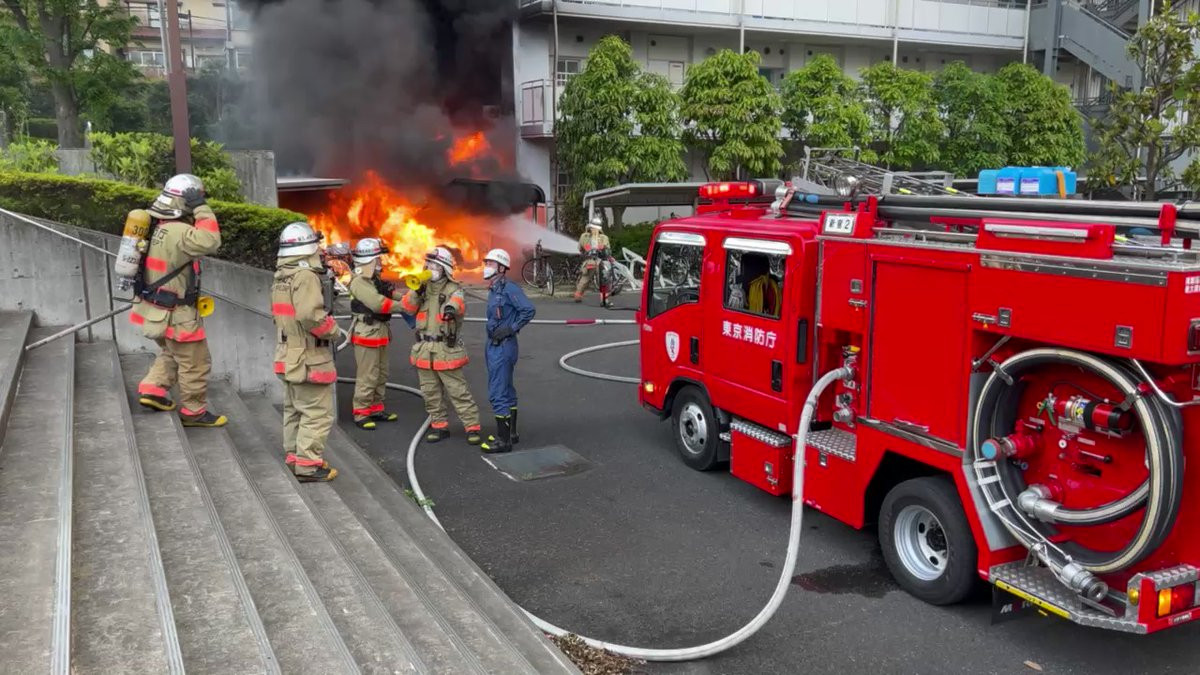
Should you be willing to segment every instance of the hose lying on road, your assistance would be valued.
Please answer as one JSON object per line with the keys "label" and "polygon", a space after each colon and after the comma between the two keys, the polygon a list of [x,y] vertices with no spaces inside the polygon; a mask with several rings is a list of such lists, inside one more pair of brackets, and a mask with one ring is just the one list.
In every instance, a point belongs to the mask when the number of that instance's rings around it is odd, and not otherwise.
{"label": "hose lying on road", "polygon": [[[807,434],[820,396],[832,383],[850,376],[852,371],[843,367],[828,372],[817,381],[804,403],[793,442],[794,456],[801,459],[793,463],[793,487],[788,545],[783,566],[775,588],[766,605],[747,623],[729,635],[701,645],[683,648],[649,648],[621,645],[583,636],[578,636],[589,646],[629,657],[650,661],[673,662],[696,660],[719,654],[740,644],[752,636],[770,620],[781,605],[790,587],[798,556],[803,513],[804,462]],[[444,530],[419,482],[415,467],[415,459],[418,447],[432,420],[427,416],[412,438],[406,456],[406,472],[415,500],[438,527]],[[564,370],[587,377],[612,381],[638,384],[640,379],[592,372],[570,366],[565,362],[576,356],[605,349],[638,344],[638,339],[592,346],[565,354],[559,361]],[[548,622],[522,608],[525,614],[537,628],[559,638],[573,633]],[[387,388],[421,396],[417,389],[388,381]],[[355,378],[339,377],[338,382],[353,383]],[[566,324],[568,321],[544,320],[544,323]]]}

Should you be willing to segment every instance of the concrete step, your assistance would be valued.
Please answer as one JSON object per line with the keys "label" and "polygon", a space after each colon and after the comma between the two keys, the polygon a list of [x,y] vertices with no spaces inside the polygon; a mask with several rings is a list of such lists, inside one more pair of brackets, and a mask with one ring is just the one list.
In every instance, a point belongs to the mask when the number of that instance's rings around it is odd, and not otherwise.
{"label": "concrete step", "polygon": [[214,383],[209,390],[214,407],[230,417],[228,432],[249,476],[257,485],[270,509],[359,666],[368,673],[428,672],[430,668],[421,661],[416,650],[396,624],[381,600],[306,494],[310,490],[331,490],[330,486],[320,484],[300,485],[284,465],[282,447],[266,439],[243,402],[228,385]]}
{"label": "concrete step", "polygon": [[2,445],[9,415],[16,390],[24,355],[24,348],[32,323],[33,316],[31,312],[0,312],[0,445]]}
{"label": "concrete step", "polygon": [[[217,512],[282,672],[321,674],[360,672],[351,654],[338,632],[335,624],[255,482],[249,478],[245,465],[225,429],[187,429],[186,440],[194,455]],[[209,402],[217,412],[227,413],[214,401]]]}
{"label": "concrete step", "polygon": [[[577,673],[577,668],[529,620],[520,609],[443,531],[430,521],[419,506],[355,443],[340,428],[334,427],[327,452],[328,461],[346,474],[346,482],[341,475],[332,484],[349,506],[376,533],[397,562],[432,597],[437,598],[444,614],[468,643],[477,645],[489,639],[486,633],[503,635],[509,650],[515,650],[526,664],[525,669],[540,673]],[[400,447],[407,446],[407,439],[401,435]],[[442,575],[428,574],[430,566]]]}
{"label": "concrete step", "polygon": [[[65,672],[70,660],[71,515],[74,367],[74,342],[70,338],[55,341],[26,354],[0,454],[0,599],[0,652],[3,656],[4,670],[16,673],[44,672],[51,663],[56,672]],[[56,328],[37,328],[29,334],[28,342],[56,333]]]}
{"label": "concrete step", "polygon": [[[529,672],[531,668],[498,632],[455,589],[366,491],[351,472],[336,464],[340,474],[329,486],[305,491],[385,603],[389,612],[420,653],[423,662],[437,672],[489,672],[508,673]],[[282,416],[265,396],[242,396],[248,408],[263,428],[263,436],[275,445],[282,445]],[[366,515],[374,516],[373,523]]]}
{"label": "concrete step", "polygon": [[76,346],[74,428],[75,437],[73,553],[71,600],[72,622],[72,668],[87,672],[184,672],[153,523],[113,343],[98,343]]}
{"label": "concrete step", "polygon": [[127,355],[120,359],[127,399],[157,535],[185,668],[192,673],[278,673],[279,666],[233,551],[176,413],[154,411],[137,405],[137,384],[154,359],[146,355]]}

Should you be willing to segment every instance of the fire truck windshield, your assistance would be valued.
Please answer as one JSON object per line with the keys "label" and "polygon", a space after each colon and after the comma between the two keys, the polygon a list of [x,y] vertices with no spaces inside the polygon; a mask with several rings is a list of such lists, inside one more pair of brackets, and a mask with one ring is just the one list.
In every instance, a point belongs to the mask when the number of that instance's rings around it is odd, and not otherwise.
{"label": "fire truck windshield", "polygon": [[656,244],[651,270],[651,290],[648,306],[648,316],[654,317],[682,304],[699,302],[699,284],[703,251],[703,238],[699,239],[699,245],[689,242],[668,240],[664,238]]}

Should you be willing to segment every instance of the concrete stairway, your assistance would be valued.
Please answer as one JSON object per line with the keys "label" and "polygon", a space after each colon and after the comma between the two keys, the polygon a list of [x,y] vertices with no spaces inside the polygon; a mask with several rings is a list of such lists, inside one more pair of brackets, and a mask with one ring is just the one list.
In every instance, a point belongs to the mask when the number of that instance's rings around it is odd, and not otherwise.
{"label": "concrete stairway", "polygon": [[282,465],[280,414],[264,396],[243,396],[218,382],[211,387],[212,406],[233,420],[225,429],[183,429],[175,414],[150,412],[136,405],[136,382],[149,365],[148,356],[118,356],[112,343],[77,344],[64,338],[27,352],[23,346],[55,331],[34,326],[29,313],[0,313],[0,599],[0,650],[4,672],[391,673],[566,673],[578,671],[357,446],[335,427],[329,457],[342,474],[331,484],[300,485]]}

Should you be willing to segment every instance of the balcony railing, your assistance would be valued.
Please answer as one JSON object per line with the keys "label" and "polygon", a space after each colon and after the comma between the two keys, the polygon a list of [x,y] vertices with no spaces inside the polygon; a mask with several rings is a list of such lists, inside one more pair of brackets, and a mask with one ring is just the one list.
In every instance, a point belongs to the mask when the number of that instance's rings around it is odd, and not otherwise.
{"label": "balcony railing", "polygon": [[[894,0],[559,0],[559,12],[570,11],[570,7],[613,7],[682,12],[706,15],[744,16],[757,19],[816,22],[844,26],[848,31],[857,33],[859,28],[891,29],[894,23],[903,30],[934,31],[1019,38],[1024,35],[1026,0],[900,0],[894,4]],[[518,0],[519,7],[528,9],[541,5],[548,9],[549,3],[542,0]]]}

